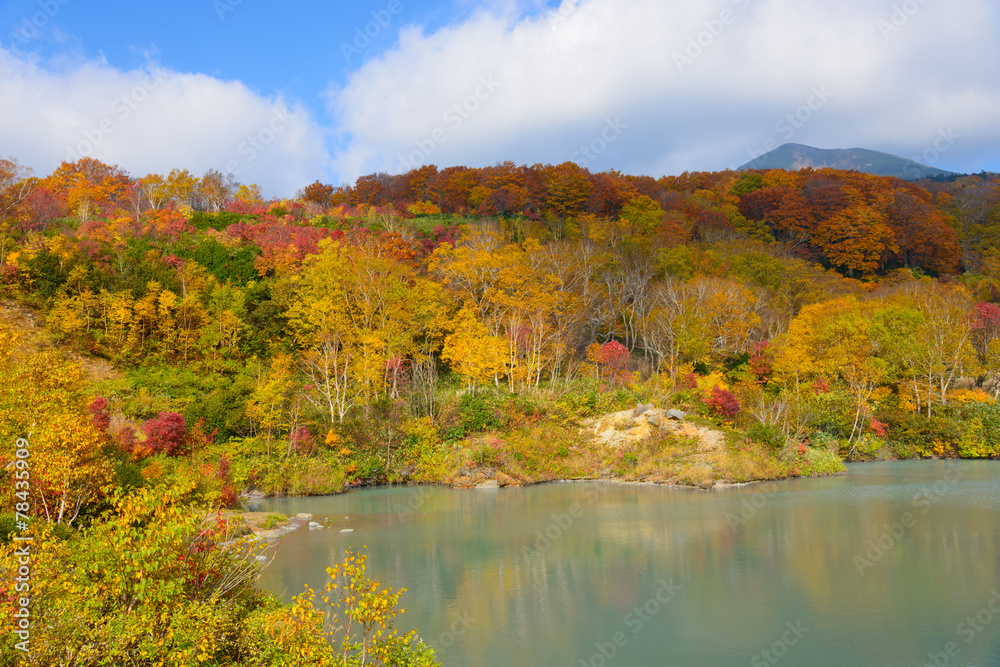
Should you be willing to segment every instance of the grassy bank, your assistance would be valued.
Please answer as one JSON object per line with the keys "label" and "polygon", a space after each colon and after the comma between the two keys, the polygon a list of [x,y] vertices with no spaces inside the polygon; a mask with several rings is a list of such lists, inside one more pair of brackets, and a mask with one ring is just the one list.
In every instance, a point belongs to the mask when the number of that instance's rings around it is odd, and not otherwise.
{"label": "grassy bank", "polygon": [[[1000,411],[982,392],[958,393],[952,409],[931,418],[903,412],[889,400],[877,415],[868,417],[865,434],[851,439],[852,412],[849,397],[833,391],[804,394],[797,403],[775,395],[785,408],[781,419],[769,424],[760,419],[761,406],[743,406],[733,414],[725,414],[726,404],[712,398],[723,392],[708,376],[688,389],[667,392],[656,381],[604,387],[593,381],[580,381],[560,390],[546,388],[534,393],[514,393],[490,388],[470,393],[443,383],[434,398],[432,414],[423,414],[410,403],[386,400],[375,405],[369,414],[338,424],[327,433],[302,442],[259,435],[199,444],[181,455],[123,456],[122,470],[142,484],[170,486],[184,481],[195,485],[205,500],[236,506],[238,495],[300,496],[333,494],[364,486],[391,484],[437,484],[465,488],[495,481],[498,486],[520,486],[565,479],[640,482],[708,488],[718,485],[842,473],[845,461],[946,457],[985,458],[997,454]],[[664,417],[667,408],[687,413],[679,422]],[[653,408],[637,415],[637,404]]]}
{"label": "grassy bank", "polygon": [[[722,416],[695,391],[657,393],[648,386],[599,387],[596,383],[579,382],[568,390],[518,394],[490,389],[472,393],[446,388],[438,392],[435,415],[416,416],[408,405],[385,401],[367,418],[345,422],[303,446],[261,435],[200,444],[177,456],[157,454],[123,460],[122,466],[141,484],[170,487],[179,483],[192,484],[206,501],[234,505],[238,495],[297,496],[336,494],[357,487],[386,484],[438,484],[465,488],[495,481],[498,486],[520,486],[565,479],[640,482],[699,487],[843,472],[841,455],[846,443],[830,438],[811,441],[786,437],[779,429],[742,431],[736,420]],[[668,419],[665,409],[685,411],[683,420]]]}

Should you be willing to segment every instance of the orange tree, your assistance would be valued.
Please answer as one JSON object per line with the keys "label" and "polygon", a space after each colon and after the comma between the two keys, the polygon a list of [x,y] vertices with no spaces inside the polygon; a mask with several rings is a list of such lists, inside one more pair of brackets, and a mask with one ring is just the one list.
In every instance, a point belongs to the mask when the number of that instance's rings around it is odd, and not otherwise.
{"label": "orange tree", "polygon": [[126,172],[118,167],[109,165],[93,158],[85,157],[73,163],[64,162],[49,176],[43,181],[43,185],[65,196],[68,208],[79,217],[82,222],[86,222],[94,215],[108,216],[124,203],[130,184],[130,179]]}

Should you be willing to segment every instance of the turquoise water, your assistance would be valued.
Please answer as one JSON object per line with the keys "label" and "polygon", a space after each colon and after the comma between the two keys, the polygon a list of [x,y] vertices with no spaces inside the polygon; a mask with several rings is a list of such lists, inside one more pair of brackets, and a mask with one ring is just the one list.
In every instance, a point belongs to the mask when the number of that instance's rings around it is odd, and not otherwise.
{"label": "turquoise water", "polygon": [[460,490],[427,487],[367,490],[334,497],[267,500],[258,508],[290,514],[307,511],[331,528],[299,531],[283,537],[274,560],[261,576],[261,585],[288,600],[308,585],[321,589],[326,567],[342,560],[344,549],[367,547],[369,572],[393,586],[409,588],[402,600],[408,612],[398,618],[400,628],[417,628],[445,666],[656,665],[723,667],[731,665],[845,666],[1000,666],[1000,463],[933,461],[855,465],[844,476],[763,484],[708,492],[658,487],[560,483],[520,489]]}

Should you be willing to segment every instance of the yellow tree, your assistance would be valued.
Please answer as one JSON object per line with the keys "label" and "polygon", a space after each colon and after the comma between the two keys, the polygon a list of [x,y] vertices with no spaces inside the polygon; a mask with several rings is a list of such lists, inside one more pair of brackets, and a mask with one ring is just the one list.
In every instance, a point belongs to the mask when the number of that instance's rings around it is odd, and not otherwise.
{"label": "yellow tree", "polygon": [[142,196],[145,200],[148,207],[155,210],[162,208],[169,200],[169,196],[167,191],[165,178],[159,174],[149,174],[138,180],[138,186]]}
{"label": "yellow tree", "polygon": [[259,186],[256,184],[247,185],[242,183],[236,190],[233,199],[239,201],[249,204],[260,204],[264,203]]}
{"label": "yellow tree", "polygon": [[[111,463],[102,452],[103,436],[95,427],[86,408],[87,400],[83,393],[87,378],[81,369],[54,352],[34,353],[19,356],[14,352],[18,338],[7,329],[0,329],[0,455],[10,463],[18,458],[27,461],[28,474],[25,478],[16,474],[20,469],[11,465],[2,473],[6,479],[0,486],[5,506],[15,508],[15,501],[28,503],[35,517],[43,516],[48,522],[70,524],[77,518],[82,508],[105,493],[113,475]],[[15,453],[23,439],[27,440],[28,457],[17,457]]]}
{"label": "yellow tree", "polygon": [[767,305],[759,290],[753,290],[737,282],[725,279],[710,277],[696,277],[689,285],[689,289],[694,293],[702,308],[711,315],[710,329],[713,336],[712,351],[720,357],[748,352],[754,344],[761,339],[760,332],[762,321],[761,313]]}
{"label": "yellow tree", "polygon": [[213,360],[220,354],[225,355],[235,353],[238,349],[238,344],[245,327],[243,320],[245,313],[245,295],[237,286],[223,285],[213,279],[205,295],[209,322],[200,330],[199,345],[205,350],[210,350]]}
{"label": "yellow tree", "polygon": [[970,313],[973,301],[967,289],[960,285],[945,285],[934,281],[914,285],[912,302],[923,316],[923,320],[917,330],[916,339],[920,344],[913,348],[910,364],[925,389],[923,398],[928,416],[932,415],[932,405],[936,402],[942,405],[947,404],[947,393],[957,378],[967,375],[975,375],[978,364],[972,341],[972,324]]}
{"label": "yellow tree", "polygon": [[862,417],[867,412],[869,402],[882,383],[890,379],[889,372],[890,366],[882,355],[871,315],[871,304],[861,304],[855,301],[848,308],[823,322],[818,331],[817,343],[825,352],[821,363],[840,376],[850,391],[854,400],[854,417],[849,442],[862,435],[863,429]]}
{"label": "yellow tree", "polygon": [[[506,379],[508,388],[538,386],[545,371],[553,369],[565,351],[558,340],[557,311],[567,306],[565,295],[560,295],[560,277],[549,270],[551,259],[537,239],[528,237],[523,247],[516,244],[503,245],[494,229],[473,231],[458,247],[442,245],[431,258],[430,267],[467,312],[475,314],[483,331],[479,337],[455,328],[449,348],[460,345],[464,351],[454,359],[469,359],[468,353],[475,347],[482,354],[492,353],[495,341],[502,341],[505,350],[503,364],[496,364],[492,359],[477,361],[476,367],[492,367],[494,384]],[[472,343],[478,337],[479,343]]]}
{"label": "yellow tree", "polygon": [[505,340],[499,336],[491,335],[473,309],[463,308],[455,319],[455,330],[446,337],[441,357],[450,365],[453,370],[466,378],[468,390],[474,390],[478,385],[491,382],[497,385],[507,372],[508,352]]}
{"label": "yellow tree", "polygon": [[481,320],[486,321],[496,314],[498,303],[495,298],[500,290],[501,275],[504,265],[500,258],[505,250],[508,255],[516,251],[517,247],[505,249],[499,229],[486,226],[475,229],[466,229],[460,244],[456,246],[444,243],[429,258],[428,269],[460,303],[475,309]]}
{"label": "yellow tree", "polygon": [[439,309],[439,288],[432,282],[417,276],[413,268],[397,259],[373,237],[354,245],[344,242],[322,241],[320,253],[305,258],[289,311],[289,323],[297,341],[305,351],[303,371],[311,378],[314,391],[306,396],[318,406],[323,406],[332,420],[342,421],[348,409],[354,405],[366,406],[391,388],[392,371],[403,361],[420,354],[422,338],[428,331]]}
{"label": "yellow tree", "polygon": [[166,178],[164,186],[168,200],[174,201],[176,204],[191,207],[195,204],[200,188],[200,183],[198,178],[194,176],[186,169],[182,170],[175,168],[170,171]]}
{"label": "yellow tree", "polygon": [[761,337],[762,318],[760,314],[766,304],[758,293],[734,281],[712,277],[699,276],[687,282],[671,277],[650,286],[648,297],[644,298],[644,308],[637,314],[635,328],[643,348],[659,365],[666,364],[673,377],[681,364],[696,362],[710,356],[723,357],[748,351]]}
{"label": "yellow tree", "polygon": [[623,206],[619,219],[630,228],[633,235],[648,236],[654,234],[665,214],[660,204],[646,195],[641,195],[632,199]]}
{"label": "yellow tree", "polygon": [[287,430],[289,426],[289,410],[295,387],[295,367],[293,358],[288,353],[279,353],[272,358],[269,366],[265,367],[257,361],[254,368],[255,385],[246,407],[246,415],[256,427],[258,431],[263,433],[269,443],[281,430]]}
{"label": "yellow tree", "polygon": [[797,393],[802,382],[830,371],[823,363],[825,350],[821,346],[819,329],[826,318],[848,309],[852,302],[846,298],[839,298],[804,306],[790,324],[787,332],[776,339],[776,348],[774,364],[776,379],[793,382]]}
{"label": "yellow tree", "polygon": [[597,312],[601,294],[598,286],[592,282],[591,277],[604,259],[604,254],[598,246],[585,239],[553,241],[543,245],[533,245],[526,248],[527,259],[535,275],[547,276],[550,283],[551,296],[554,300],[549,313],[548,339],[546,343],[547,367],[550,378],[554,380],[561,372],[568,378],[573,371],[574,350],[579,349],[593,338],[593,328],[599,317]]}
{"label": "yellow tree", "polygon": [[515,244],[504,246],[492,259],[497,263],[496,282],[484,299],[489,305],[489,313],[486,324],[492,335],[503,339],[506,347],[505,374],[511,391],[519,383],[522,389],[539,385],[543,371],[551,366],[553,354],[559,354],[551,348],[556,331],[553,319],[559,298],[556,292],[559,287],[558,279],[547,271],[540,260],[541,245],[536,238],[527,238],[523,248]]}
{"label": "yellow tree", "polygon": [[812,377],[820,377],[843,381],[854,400],[854,415],[850,440],[860,437],[863,431],[862,419],[880,386],[894,379],[888,350],[884,349],[885,331],[877,325],[885,319],[872,316],[878,312],[880,304],[874,301],[862,302],[854,297],[842,297],[837,299],[807,306],[791,322],[788,333],[778,340],[774,366],[776,373],[787,379],[794,378],[797,390],[801,379]]}

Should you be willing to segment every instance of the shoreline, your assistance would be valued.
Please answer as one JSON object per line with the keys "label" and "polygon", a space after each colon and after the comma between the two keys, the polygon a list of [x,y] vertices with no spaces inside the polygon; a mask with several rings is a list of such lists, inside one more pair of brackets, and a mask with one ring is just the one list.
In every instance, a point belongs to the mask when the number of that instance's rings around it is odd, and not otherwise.
{"label": "shoreline", "polygon": [[[547,480],[508,486],[466,487],[445,483],[410,483],[359,485],[346,487],[341,491],[333,494],[268,496],[259,493],[240,496],[252,503],[265,500],[291,498],[330,498],[358,491],[399,488],[408,488],[431,487],[471,492],[472,491],[497,490],[507,488],[526,488],[554,484],[572,484],[599,483],[617,486],[631,486],[658,487],[672,490],[702,492],[737,489],[772,482],[780,482],[796,479],[815,479],[848,475],[849,471],[845,470],[840,472],[733,483],[716,483],[709,487],[642,481],[635,481],[606,478],[572,478]],[[267,513],[257,510],[236,511],[233,516],[239,516],[250,531],[251,539],[262,541],[276,540],[303,527],[330,529],[332,527],[323,525],[311,526],[313,515],[308,513],[300,513],[288,518],[285,523],[274,528],[262,529],[246,519],[247,515],[262,515]]]}

